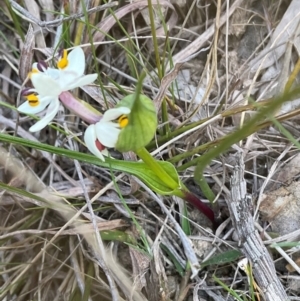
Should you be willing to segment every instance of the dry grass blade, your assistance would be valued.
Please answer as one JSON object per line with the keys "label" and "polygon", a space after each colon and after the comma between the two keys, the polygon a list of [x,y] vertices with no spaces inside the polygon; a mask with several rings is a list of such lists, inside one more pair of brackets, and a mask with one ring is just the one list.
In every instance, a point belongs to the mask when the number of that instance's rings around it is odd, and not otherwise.
{"label": "dry grass blade", "polygon": [[[206,31],[195,40],[187,47],[178,53],[173,57],[173,62],[175,63],[185,61],[185,59],[193,54],[199,50],[213,35],[215,31],[215,25],[211,25]],[[243,0],[236,0],[230,7],[228,14],[228,16],[226,12],[223,16],[222,15],[219,22],[219,26],[222,26],[240,5],[242,4]]]}
{"label": "dry grass blade", "polygon": [[298,48],[298,43],[296,38],[295,31],[299,25],[297,21],[299,18],[299,12],[297,9],[300,3],[298,0],[293,0],[286,11],[280,22],[277,26],[273,33],[267,46],[259,53],[258,57],[252,60],[249,64],[251,70],[255,71],[259,68],[263,69],[268,67],[272,65],[284,54],[286,48],[286,44],[291,38],[296,44]]}
{"label": "dry grass blade", "polygon": [[28,73],[31,69],[32,68],[33,56],[33,49],[35,45],[35,39],[33,27],[30,24],[25,38],[25,40],[24,45],[22,49],[20,62],[19,67],[19,75],[22,82],[24,82],[26,78]]}
{"label": "dry grass blade", "polygon": [[[143,9],[147,7],[147,1],[145,0],[141,0],[143,1],[139,1],[133,2],[125,6],[118,9],[114,14],[115,15],[111,15],[95,26],[100,29],[96,31],[93,37],[93,41],[95,42],[95,46],[97,46],[99,42],[103,41],[103,40],[108,32],[114,25],[117,21],[121,19],[128,14],[135,11]],[[164,1],[159,1],[158,5],[164,7],[168,7],[174,9],[173,5],[168,1],[162,0]],[[172,14],[170,27],[171,29],[174,24],[175,20],[174,14]],[[91,50],[89,46],[85,50],[85,54],[90,54]],[[163,30],[159,30],[158,35],[160,35],[164,32],[160,32]],[[155,4],[155,1],[152,3]]]}
{"label": "dry grass blade", "polygon": [[[28,2],[29,8],[29,12],[27,11],[21,6],[14,1],[13,0],[9,0],[10,3],[17,13],[21,15],[24,19],[28,20],[42,28],[45,27],[57,26],[61,25],[64,21],[67,21],[79,18],[84,16],[84,13],[75,14],[75,15],[57,20],[51,21],[42,21],[38,18],[36,16],[36,12],[38,15],[39,9],[38,11],[38,6],[34,5],[33,4],[33,9],[31,6],[32,2]],[[111,8],[119,4],[116,0],[112,2],[99,6],[93,8],[87,11],[88,15],[89,14],[99,11],[105,10],[109,8]],[[46,48],[44,47],[46,46],[42,47],[40,48]]]}

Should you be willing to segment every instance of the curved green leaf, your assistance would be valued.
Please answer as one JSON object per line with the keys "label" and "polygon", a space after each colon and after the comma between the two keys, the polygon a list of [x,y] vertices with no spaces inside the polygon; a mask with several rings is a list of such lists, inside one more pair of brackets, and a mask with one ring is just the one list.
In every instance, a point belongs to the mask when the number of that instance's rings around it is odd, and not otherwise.
{"label": "curved green leaf", "polygon": [[[141,180],[150,188],[154,191],[162,195],[168,195],[172,194],[173,190],[164,184],[145,163],[141,162],[122,161],[110,158],[106,158],[106,161],[104,162],[92,155],[82,153],[66,149],[56,147],[32,141],[17,137],[12,136],[5,134],[0,134],[0,141],[11,143],[40,150],[45,151],[59,155],[65,156],[69,158],[100,166],[117,171],[128,173],[137,177]],[[175,167],[171,163],[162,161],[157,161],[161,166],[173,179],[179,183],[179,179]]]}
{"label": "curved green leaf", "polygon": [[203,268],[207,266],[218,264],[222,264],[232,262],[238,259],[242,254],[239,250],[231,249],[233,250],[226,251],[220,254],[216,255],[205,261],[201,263],[201,268]]}

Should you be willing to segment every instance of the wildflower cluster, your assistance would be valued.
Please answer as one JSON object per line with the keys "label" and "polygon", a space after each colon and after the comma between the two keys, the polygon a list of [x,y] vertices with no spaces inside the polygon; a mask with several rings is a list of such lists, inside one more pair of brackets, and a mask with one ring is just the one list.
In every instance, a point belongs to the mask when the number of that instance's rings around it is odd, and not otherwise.
{"label": "wildflower cluster", "polygon": [[36,114],[44,112],[43,117],[30,128],[31,132],[39,131],[48,125],[55,117],[62,103],[80,117],[86,116],[82,119],[90,123],[84,134],[84,140],[87,147],[94,155],[103,161],[108,154],[107,148],[115,148],[121,152],[134,151],[146,163],[142,169],[148,171],[146,178],[141,172],[141,166],[138,162],[132,172],[143,178],[147,185],[159,193],[177,195],[187,200],[207,216],[216,227],[213,211],[187,190],[179,178],[175,168],[171,163],[156,161],[144,147],[150,142],[155,133],[157,125],[157,117],[155,108],[151,99],[139,93],[140,89],[134,94],[125,96],[119,103],[117,107],[106,111],[102,116],[91,107],[84,106],[75,98],[70,97],[69,90],[90,84],[96,80],[97,74],[84,75],[85,65],[85,55],[80,47],[74,49],[68,54],[66,50],[61,51],[56,68],[49,67],[46,62],[34,63],[28,76],[31,80],[33,88],[23,89],[22,94],[27,100],[17,108],[19,112],[27,114]]}
{"label": "wildflower cluster", "polygon": [[51,68],[44,62],[34,63],[31,72],[28,74],[34,88],[23,90],[22,95],[28,100],[18,107],[19,112],[27,114],[37,114],[43,111],[47,108],[42,118],[29,129],[32,133],[40,130],[47,126],[55,117],[59,109],[60,104],[59,99],[60,94],[66,91],[92,83],[97,78],[97,74],[84,75],[85,63],[85,59],[84,54],[81,48],[76,48],[67,55],[67,51],[63,50],[58,61],[57,66],[59,68]]}
{"label": "wildflower cluster", "polygon": [[[35,115],[44,111],[43,117],[28,130],[34,132],[39,131],[48,125],[55,118],[60,106],[60,97],[65,92],[75,88],[90,84],[96,80],[97,74],[84,75],[85,65],[85,58],[83,50],[77,46],[68,55],[66,50],[61,51],[57,64],[57,68],[52,68],[48,66],[46,62],[34,63],[29,74],[33,87],[24,89],[21,94],[27,99],[23,104],[18,107],[18,111],[22,113]],[[125,107],[121,107],[106,111],[100,121],[88,127],[84,135],[84,139],[87,146],[90,151],[99,158],[104,161],[104,155],[109,155],[106,148],[115,147],[121,129],[127,125],[128,121],[127,115],[130,113],[130,109]]]}

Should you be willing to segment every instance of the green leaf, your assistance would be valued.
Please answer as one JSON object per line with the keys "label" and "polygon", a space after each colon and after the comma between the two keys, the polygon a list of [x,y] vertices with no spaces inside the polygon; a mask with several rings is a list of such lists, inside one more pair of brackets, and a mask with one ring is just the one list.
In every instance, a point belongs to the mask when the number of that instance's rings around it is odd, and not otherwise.
{"label": "green leaf", "polygon": [[283,248],[288,247],[286,248],[298,247],[300,246],[300,242],[298,241],[296,242],[287,242],[273,243],[269,246],[272,248],[275,248],[279,247]]}
{"label": "green leaf", "polygon": [[134,151],[143,147],[147,145],[151,141],[154,136],[156,130],[157,124],[157,116],[153,101],[144,95],[140,95],[136,98],[136,94],[131,94],[126,96],[119,102],[118,107],[122,106],[130,108],[131,112],[128,117],[128,125],[121,130],[119,137],[117,142],[116,149],[122,152]]}
{"label": "green leaf", "polygon": [[169,249],[168,247],[161,243],[160,245],[161,249],[165,251],[168,255],[173,263],[175,267],[175,268],[179,274],[183,277],[185,273],[185,272],[184,268],[173,254]]}
{"label": "green leaf", "polygon": [[41,203],[45,204],[46,207],[47,203],[43,198],[42,198],[36,195],[19,188],[14,187],[4,183],[0,181],[0,187],[2,191],[9,191],[13,193],[16,193],[35,200]]}
{"label": "green leaf", "polygon": [[[162,195],[171,195],[174,190],[162,182],[158,176],[154,173],[150,167],[142,162],[138,162],[124,161],[108,158],[107,157],[105,162],[92,155],[82,153],[49,145],[31,141],[29,140],[0,133],[0,141],[7,142],[45,151],[59,155],[65,156],[69,158],[100,166],[117,171],[125,172],[134,175],[144,182],[149,188],[158,193]],[[179,179],[175,167],[171,163],[163,161],[157,161],[160,165],[173,179],[179,183]]]}
{"label": "green leaf", "polygon": [[181,226],[185,234],[189,236],[190,235],[192,234],[191,230],[190,219],[188,218],[188,214],[187,205],[185,201],[183,204],[183,210],[181,218]]}
{"label": "green leaf", "polygon": [[106,241],[117,241],[124,242],[130,244],[136,245],[137,244],[136,241],[133,236],[123,231],[117,230],[102,230],[104,231],[100,231],[101,238]]}
{"label": "green leaf", "polygon": [[239,250],[230,250],[225,252],[214,256],[204,262],[201,263],[201,268],[203,268],[207,266],[218,264],[222,264],[232,262],[239,258],[242,254]]}
{"label": "green leaf", "polygon": [[240,297],[235,290],[231,288],[224,283],[218,278],[214,275],[213,276],[213,280],[214,280],[224,289],[232,296],[237,300],[240,301],[244,301],[248,299],[242,298],[244,299],[240,298]]}
{"label": "green leaf", "polygon": [[[116,170],[121,170],[129,173],[136,176],[144,182],[149,188],[158,193],[162,195],[169,195],[173,194],[174,189],[171,188],[160,179],[149,166],[142,162],[119,161],[118,165],[115,164],[111,167]],[[175,168],[171,163],[163,161],[156,161],[169,175],[174,180],[179,183],[178,175]]]}

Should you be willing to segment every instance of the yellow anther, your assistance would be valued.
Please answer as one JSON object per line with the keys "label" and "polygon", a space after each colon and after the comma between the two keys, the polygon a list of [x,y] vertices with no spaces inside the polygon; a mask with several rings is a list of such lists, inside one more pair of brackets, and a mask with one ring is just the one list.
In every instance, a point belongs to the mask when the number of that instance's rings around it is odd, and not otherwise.
{"label": "yellow anther", "polygon": [[67,52],[68,51],[64,49],[62,55],[61,59],[57,62],[57,66],[59,69],[63,69],[67,67],[68,65]]}
{"label": "yellow anther", "polygon": [[31,95],[27,95],[26,98],[27,99],[29,104],[31,107],[35,107],[39,105],[40,103],[38,97],[34,94],[29,94]]}
{"label": "yellow anther", "polygon": [[121,115],[118,120],[118,122],[121,128],[123,128],[127,126],[129,121],[128,122],[128,117],[125,115]]}

